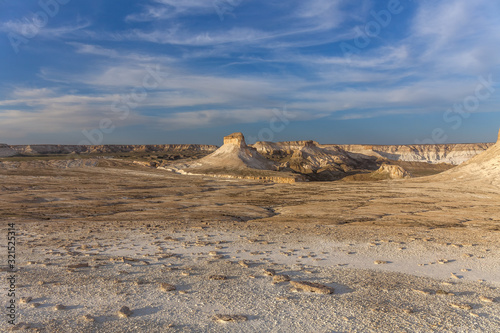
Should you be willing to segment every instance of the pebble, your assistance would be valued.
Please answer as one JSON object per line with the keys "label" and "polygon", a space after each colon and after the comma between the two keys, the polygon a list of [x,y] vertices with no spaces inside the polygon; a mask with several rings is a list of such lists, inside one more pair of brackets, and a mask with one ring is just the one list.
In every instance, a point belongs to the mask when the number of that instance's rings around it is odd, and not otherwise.
{"label": "pebble", "polygon": [[122,318],[126,318],[132,315],[134,313],[126,306],[122,306],[122,308],[117,312],[118,316]]}
{"label": "pebble", "polygon": [[159,287],[161,291],[165,291],[166,292],[176,290],[176,287],[174,285],[167,283],[161,283]]}
{"label": "pebble", "polygon": [[273,278],[273,283],[277,283],[286,282],[290,281],[290,277],[288,275],[284,275],[285,274],[281,275],[274,275]]}
{"label": "pebble", "polygon": [[94,317],[89,314],[85,314],[87,315],[83,315],[82,318],[83,320],[91,322],[95,321]]}
{"label": "pebble", "polygon": [[29,303],[32,299],[32,297],[21,297],[19,301],[21,304],[25,304]]}
{"label": "pebble", "polygon": [[271,269],[263,269],[263,274],[269,276],[274,276],[276,274],[275,270]]}
{"label": "pebble", "polygon": [[494,302],[494,299],[486,296],[480,296],[479,299],[480,301],[485,302],[491,303]]}
{"label": "pebble", "polygon": [[451,308],[452,307],[461,309],[466,310],[471,310],[472,308],[473,307],[468,304],[454,303],[450,303]]}
{"label": "pebble", "polygon": [[290,283],[293,287],[299,291],[306,291],[318,293],[323,294],[330,294],[334,293],[334,288],[321,284],[313,282],[303,281],[290,281]]}

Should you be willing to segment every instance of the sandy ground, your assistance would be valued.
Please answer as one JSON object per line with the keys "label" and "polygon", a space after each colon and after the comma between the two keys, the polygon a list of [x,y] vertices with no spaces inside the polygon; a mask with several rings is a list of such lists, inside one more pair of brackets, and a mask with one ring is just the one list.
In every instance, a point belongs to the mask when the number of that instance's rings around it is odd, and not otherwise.
{"label": "sandy ground", "polygon": [[[17,298],[32,297],[26,304],[18,304],[18,328],[27,331],[54,332],[495,332],[500,331],[500,254],[498,205],[500,193],[495,187],[462,187],[456,183],[429,183],[421,180],[368,183],[337,183],[267,184],[175,175],[162,171],[122,165],[118,162],[105,168],[0,170],[0,192],[2,224],[0,232],[6,235],[7,221],[17,223]],[[321,294],[297,290],[287,281],[273,283],[273,276],[266,275],[265,268],[294,281],[316,282],[335,289],[334,294]],[[223,323],[213,320],[216,314],[240,315],[239,320]],[[122,306],[128,306],[133,313],[125,319],[117,314]],[[1,237],[1,261],[6,263],[5,237]],[[162,282],[175,286],[175,290],[161,290]],[[11,329],[4,317],[0,329]],[[212,275],[222,275],[226,280],[214,280]],[[2,280],[10,273],[0,272]],[[65,309],[55,310],[55,305],[62,305]],[[9,300],[4,296],[2,306]]]}

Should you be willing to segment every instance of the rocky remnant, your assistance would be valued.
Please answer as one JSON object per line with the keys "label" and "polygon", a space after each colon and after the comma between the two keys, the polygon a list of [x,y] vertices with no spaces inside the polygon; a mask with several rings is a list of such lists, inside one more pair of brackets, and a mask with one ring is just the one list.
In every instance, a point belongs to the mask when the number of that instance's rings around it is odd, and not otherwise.
{"label": "rocky remnant", "polygon": [[373,173],[376,176],[380,176],[384,178],[395,179],[402,179],[411,178],[411,174],[405,170],[405,169],[400,166],[388,164],[384,163],[385,164],[382,164],[378,170]]}
{"label": "rocky remnant", "polygon": [[290,281],[290,284],[296,289],[300,291],[305,291],[317,293],[322,294],[330,294],[334,293],[334,288],[318,283],[305,281]]}
{"label": "rocky remnant", "polygon": [[242,133],[240,132],[236,132],[224,137],[223,142],[224,145],[231,145],[242,148],[246,148],[247,146]]}

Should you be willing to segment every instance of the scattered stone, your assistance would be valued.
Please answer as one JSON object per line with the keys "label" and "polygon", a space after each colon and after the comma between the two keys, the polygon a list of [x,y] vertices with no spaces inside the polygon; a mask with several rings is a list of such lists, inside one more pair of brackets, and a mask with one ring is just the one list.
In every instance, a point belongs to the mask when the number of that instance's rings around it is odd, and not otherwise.
{"label": "scattered stone", "polygon": [[30,303],[30,307],[35,308],[39,307],[40,305],[40,303],[39,303],[33,302],[35,303]]}
{"label": "scattered stone", "polygon": [[221,275],[210,275],[209,278],[211,280],[227,280],[227,276]]}
{"label": "scattered stone", "polygon": [[238,260],[238,264],[243,267],[248,268],[249,268],[249,265],[247,261],[243,260],[239,261]]}
{"label": "scattered stone", "polygon": [[83,315],[82,318],[83,320],[91,322],[95,321],[94,317],[89,314],[85,314],[87,315]]}
{"label": "scattered stone", "polygon": [[438,295],[453,296],[454,296],[454,293],[443,291],[445,290],[437,290],[436,293]]}
{"label": "scattered stone", "polygon": [[403,308],[403,312],[409,314],[413,313],[413,310],[409,308],[405,308],[404,310]]}
{"label": "scattered stone", "polygon": [[483,302],[491,303],[494,302],[494,299],[486,296],[479,296],[479,300]]}
{"label": "scattered stone", "polygon": [[381,264],[387,264],[387,261],[381,260],[378,260],[374,261],[374,264],[378,265]]}
{"label": "scattered stone", "polygon": [[450,303],[451,308],[452,307],[461,309],[466,310],[472,310],[472,306],[468,305],[469,304],[454,303]]}
{"label": "scattered stone", "polygon": [[273,283],[277,283],[286,282],[290,281],[290,277],[287,275],[282,275],[278,274],[273,276]]}
{"label": "scattered stone", "polygon": [[209,254],[211,256],[216,256],[220,254],[216,251],[209,251],[208,255]]}
{"label": "scattered stone", "polygon": [[174,285],[167,283],[161,283],[159,287],[161,291],[167,292],[170,291],[176,290],[176,287]]}
{"label": "scattered stone", "polygon": [[122,318],[126,318],[132,315],[133,311],[130,310],[127,306],[123,306],[118,312],[118,316]]}
{"label": "scattered stone", "polygon": [[52,308],[57,311],[58,311],[66,309],[67,308],[63,305],[60,304],[56,305]]}
{"label": "scattered stone", "polygon": [[298,290],[313,292],[321,294],[330,294],[334,293],[334,288],[329,287],[325,285],[317,283],[305,281],[290,281],[290,284]]}
{"label": "scattered stone", "polygon": [[32,297],[21,297],[19,301],[21,304],[25,304],[29,303],[32,299]]}
{"label": "scattered stone", "polygon": [[211,256],[211,259],[216,260],[222,259],[226,257],[225,256],[220,254],[216,255]]}
{"label": "scattered stone", "polygon": [[272,276],[276,275],[276,274],[275,270],[271,269],[263,269],[263,274],[268,276]]}
{"label": "scattered stone", "polygon": [[247,319],[247,317],[242,315],[233,315],[221,314],[217,314],[212,317],[212,320],[215,321],[223,323],[230,322],[239,322],[246,321]]}

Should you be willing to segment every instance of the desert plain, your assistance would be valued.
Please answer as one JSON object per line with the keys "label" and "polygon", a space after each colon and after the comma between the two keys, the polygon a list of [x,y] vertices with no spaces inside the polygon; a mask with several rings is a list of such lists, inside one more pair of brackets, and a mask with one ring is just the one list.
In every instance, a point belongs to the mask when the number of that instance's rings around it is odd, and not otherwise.
{"label": "desert plain", "polygon": [[[6,157],[0,160],[1,234],[7,235],[7,223],[14,223],[16,231],[16,325],[9,325],[4,314],[0,327],[2,331],[55,332],[500,332],[500,187],[499,148],[497,143],[461,165],[436,165],[435,172],[430,172],[426,162],[421,169],[429,176],[397,179],[380,179],[367,172],[361,177],[350,174],[335,180],[275,182],[273,176],[237,178],[190,172],[175,172],[184,161],[201,171],[200,156],[181,156],[170,168],[162,163],[152,163],[134,156],[101,155]],[[6,240],[1,242],[2,282],[11,274],[7,267]],[[313,146],[306,149],[299,157],[307,160]],[[247,157],[255,161],[254,150],[241,160],[249,165]],[[237,141],[237,155],[241,157],[244,146]],[[363,165],[376,171],[380,165]],[[329,172],[337,178],[339,168]]]}

